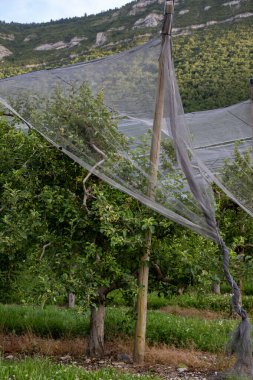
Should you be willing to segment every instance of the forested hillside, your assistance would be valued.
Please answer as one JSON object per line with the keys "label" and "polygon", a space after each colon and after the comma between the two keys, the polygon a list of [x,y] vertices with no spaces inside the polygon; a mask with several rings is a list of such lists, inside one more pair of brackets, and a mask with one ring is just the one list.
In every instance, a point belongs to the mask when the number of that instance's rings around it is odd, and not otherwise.
{"label": "forested hillside", "polygon": [[[214,108],[228,105],[246,99],[248,95],[248,79],[253,76],[252,20],[253,12],[253,0],[234,1],[221,3],[215,0],[180,0],[176,2],[173,33],[174,37],[174,57],[181,93],[186,111]],[[30,71],[59,66],[89,60],[118,52],[142,43],[159,35],[161,27],[163,10],[163,1],[143,0],[131,2],[119,9],[115,9],[95,15],[78,17],[39,24],[0,23],[0,55],[2,59],[0,63],[0,78],[11,76]]]}

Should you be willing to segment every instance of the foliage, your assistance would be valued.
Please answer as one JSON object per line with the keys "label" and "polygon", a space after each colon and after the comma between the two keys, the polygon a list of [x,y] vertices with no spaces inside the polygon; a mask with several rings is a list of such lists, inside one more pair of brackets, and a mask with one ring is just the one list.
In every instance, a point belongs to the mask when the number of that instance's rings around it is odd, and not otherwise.
{"label": "foliage", "polygon": [[130,197],[93,178],[89,180],[89,193],[93,196],[88,198],[86,203],[87,209],[82,207],[83,197],[82,180],[86,173],[61,153],[49,145],[32,131],[27,135],[10,127],[6,122],[2,121],[0,132],[1,136],[1,159],[0,192],[2,211],[0,219],[1,237],[0,259],[1,263],[0,281],[2,301],[9,302],[37,303],[43,307],[46,303],[65,303],[67,292],[74,291],[77,296],[77,303],[86,306],[96,302],[98,288],[110,289],[121,288],[130,305],[132,305],[136,290],[136,275],[143,250],[144,235],[149,228],[153,233],[153,249],[150,268],[150,288],[164,294],[169,294],[184,290],[189,286],[197,286],[204,291],[210,287],[211,280],[220,264],[217,254],[217,247],[211,242],[146,209]]}
{"label": "foliage", "polygon": [[101,379],[106,380],[133,380],[137,379],[150,380],[158,380],[158,377],[148,376],[143,376],[131,374],[125,374],[121,372],[118,372],[113,369],[102,369],[98,371],[91,372],[74,365],[66,365],[53,363],[47,359],[36,358],[34,359],[27,359],[17,362],[11,362],[0,359],[0,376],[2,380],[9,380],[14,378],[20,380],[32,379],[41,380],[49,380],[53,379],[58,380],[97,380]]}
{"label": "foliage", "polygon": [[[82,208],[82,178],[84,171],[71,162],[58,151],[41,140],[35,133],[23,134],[5,126],[2,130],[2,139],[3,191],[1,195],[4,208],[1,221],[2,227],[2,257],[9,262],[3,266],[3,278],[5,273],[12,273],[10,281],[13,300],[26,303],[37,302],[43,307],[47,302],[59,302],[69,291],[76,292],[78,303],[86,306],[96,304],[102,292],[105,299],[109,291],[121,287],[130,301],[136,291],[136,275],[143,250],[144,236],[147,230],[151,230],[154,236],[153,243],[153,255],[151,265],[151,288],[165,293],[177,291],[178,287],[200,284],[205,287],[209,284],[211,275],[208,270],[203,271],[202,264],[206,263],[207,251],[212,257],[215,250],[213,244],[198,236],[194,235],[171,222],[149,211],[130,197],[95,179],[89,179],[87,200]],[[74,140],[83,149],[93,150],[94,155],[98,154],[91,146],[96,146],[101,151],[108,150],[109,136],[114,135],[116,151],[117,144],[127,147],[128,141],[118,133],[113,113],[109,112],[103,104],[103,97],[101,93],[93,97],[85,82],[78,91],[72,86],[67,96],[58,89],[51,99],[47,101],[43,111],[35,111],[29,106],[26,111],[31,112],[37,127],[43,131],[44,125],[53,125],[60,130],[62,137]],[[157,267],[165,276],[157,277]],[[174,267],[167,274],[171,261]],[[16,164],[17,156],[21,162]],[[27,149],[22,148],[27,142]],[[102,128],[102,136],[98,134]]]}
{"label": "foliage", "polygon": [[[1,154],[2,160],[1,191],[0,195],[3,208],[0,221],[1,233],[2,286],[11,291],[12,300],[27,303],[36,302],[44,306],[46,302],[56,302],[70,291],[74,291],[80,303],[87,306],[97,302],[98,290],[120,287],[126,288],[126,284],[130,284],[133,292],[136,286],[134,274],[138,265],[137,258],[141,251],[144,231],[145,220],[141,219],[141,213],[145,218],[145,210],[129,197],[94,179],[89,182],[91,197],[87,202],[88,209],[82,207],[83,196],[82,191],[83,170],[41,139],[36,133],[31,132],[27,135],[10,127],[7,123],[2,122]],[[74,123],[93,111],[92,106],[96,108],[93,119],[88,119],[88,129],[93,122],[105,120],[103,128],[109,128],[111,114],[103,108],[102,101],[99,95],[94,101],[89,92],[90,99],[86,100],[87,106],[85,110],[76,108],[82,103],[80,97],[76,97],[76,102],[68,102],[77,117],[73,122]],[[65,103],[58,99],[57,112],[63,110]],[[81,88],[81,96],[87,96],[87,88]],[[116,132],[115,121],[110,128]],[[3,293],[4,301],[8,301],[8,295]],[[136,210],[140,211],[138,219],[134,214]],[[131,234],[137,228],[141,231],[137,234]],[[122,208],[123,203],[128,207]],[[90,138],[96,139],[95,135]]]}
{"label": "foliage", "polygon": [[[217,247],[211,242],[147,210],[134,200],[94,178],[89,180],[89,196],[83,209],[82,181],[85,172],[54,148],[43,141],[34,133],[25,134],[10,127],[7,122],[2,121],[0,154],[1,158],[0,193],[3,210],[0,219],[2,244],[0,250],[1,269],[0,282],[2,289],[11,293],[12,301],[28,303],[35,302],[43,306],[48,303],[65,301],[66,294],[70,291],[75,291],[79,303],[85,306],[97,304],[98,290],[103,289],[110,291],[116,288],[122,288],[129,304],[133,304],[133,297],[136,292],[136,275],[143,246],[145,232],[150,229],[153,234],[150,285],[151,289],[165,295],[183,291],[190,286],[198,287],[200,292],[206,292],[220,265],[220,259],[217,253]],[[126,143],[118,134],[114,117],[104,106],[102,93],[93,98],[85,83],[77,93],[72,87],[67,103],[61,92],[56,92],[44,115],[38,114],[38,124],[52,123],[61,127],[63,136],[72,134],[75,128],[83,130],[84,139],[100,144],[102,149],[106,148],[108,139],[97,140],[96,129],[103,128],[104,135],[113,132],[116,139],[122,139],[121,145]],[[228,223],[223,226],[228,236],[240,238],[242,231],[226,230]],[[72,128],[67,129],[64,119],[68,119]],[[3,293],[3,301],[8,301],[8,294]]]}
{"label": "foliage", "polygon": [[71,285],[71,279],[66,279],[63,273],[69,273],[74,265],[74,255],[80,252],[83,230],[87,223],[84,210],[80,206],[82,196],[79,186],[82,180],[83,170],[64,156],[61,152],[50,146],[32,131],[27,135],[2,122],[0,131],[1,135],[1,161],[0,194],[2,209],[0,221],[1,229],[1,258],[2,262],[1,271],[1,278],[5,278],[5,288],[10,287],[17,300],[27,302],[37,299],[43,305],[49,297],[52,302],[64,289],[65,293]]}
{"label": "foliage", "polygon": [[252,168],[253,168],[251,147],[246,150],[247,151],[242,152],[240,148],[243,143],[241,141],[237,141],[234,145],[234,157],[225,160],[224,165],[222,172],[222,179],[226,184],[227,188],[232,190],[235,197],[243,203],[246,207],[253,208],[252,198],[250,196],[251,191],[253,182],[253,173]]}
{"label": "foliage", "polygon": [[250,46],[250,21],[244,24],[236,23],[232,25],[224,25],[208,29],[204,32],[196,32],[189,36],[181,36],[176,39],[174,46],[174,56],[177,78],[178,78],[180,91],[184,106],[186,112],[205,110],[228,106],[239,102],[248,98],[248,81],[252,74],[252,56],[253,52]]}
{"label": "foliage", "polygon": [[[250,279],[252,275],[253,263],[252,247],[253,245],[252,235],[253,221],[252,217],[243,210],[235,203],[215,188],[217,203],[217,217],[219,222],[220,228],[223,232],[224,238],[231,250],[231,264],[236,280],[244,292],[244,282]],[[227,159],[222,170],[222,181],[238,200],[252,211],[252,199],[251,195],[253,179],[252,174],[252,158],[250,150],[241,153],[241,144],[239,140],[234,147],[234,154],[233,159]]]}
{"label": "foliage", "polygon": [[93,145],[101,151],[107,153],[117,151],[118,147],[122,149],[127,147],[127,138],[117,130],[118,120],[117,115],[105,106],[103,90],[99,92],[94,96],[87,82],[77,85],[71,84],[65,90],[58,86],[50,98],[44,99],[39,99],[39,104],[32,104],[31,116],[29,114],[29,119],[39,130],[43,132],[46,126],[50,125],[50,132],[52,135],[59,134],[63,140],[66,139],[70,145],[69,149],[71,150],[71,144],[79,148],[83,148],[86,160],[93,162],[90,156],[95,153],[101,160],[101,153],[94,151]]}

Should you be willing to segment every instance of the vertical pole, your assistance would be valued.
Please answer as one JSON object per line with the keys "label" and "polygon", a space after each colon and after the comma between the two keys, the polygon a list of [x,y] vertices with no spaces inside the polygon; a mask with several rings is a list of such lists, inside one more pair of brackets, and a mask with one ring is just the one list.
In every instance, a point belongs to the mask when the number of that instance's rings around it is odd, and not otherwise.
{"label": "vertical pole", "polygon": [[[153,200],[155,196],[155,189],[157,181],[158,167],[159,163],[160,145],[162,127],[164,106],[165,79],[164,76],[164,56],[163,47],[165,39],[170,35],[171,31],[172,17],[174,6],[174,0],[166,0],[165,5],[164,19],[162,31],[162,50],[159,59],[159,66],[157,92],[154,119],[150,155],[150,163],[149,180],[147,194]],[[140,365],[144,364],[146,328],[147,304],[148,287],[149,263],[151,250],[152,234],[150,230],[146,232],[145,243],[145,252],[141,259],[138,282],[139,289],[137,297],[137,318],[135,330],[134,352],[133,355],[134,363]]]}
{"label": "vertical pole", "polygon": [[70,308],[74,308],[75,306],[75,294],[71,292],[68,294],[68,307]]}
{"label": "vertical pole", "polygon": [[249,83],[249,89],[250,99],[253,100],[253,78],[250,78]]}
{"label": "vertical pole", "polygon": [[[250,107],[250,117],[252,132],[252,138],[253,136],[253,78],[250,78],[249,83],[249,93],[251,101],[252,101]],[[252,147],[252,161],[253,159],[253,145]]]}

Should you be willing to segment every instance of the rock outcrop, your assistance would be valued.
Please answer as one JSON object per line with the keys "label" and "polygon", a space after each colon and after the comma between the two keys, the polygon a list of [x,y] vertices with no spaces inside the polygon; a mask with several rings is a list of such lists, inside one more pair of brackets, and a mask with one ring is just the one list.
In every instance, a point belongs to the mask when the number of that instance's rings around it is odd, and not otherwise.
{"label": "rock outcrop", "polygon": [[108,32],[121,31],[125,29],[125,26],[120,26],[122,27],[108,29]]}
{"label": "rock outcrop", "polygon": [[235,0],[221,4],[224,6],[228,6],[239,5],[241,1],[242,0]]}
{"label": "rock outcrop", "polygon": [[133,29],[141,28],[156,27],[157,27],[163,18],[163,15],[155,13],[151,13],[144,18],[142,18],[136,21],[133,27]]}
{"label": "rock outcrop", "polygon": [[50,43],[44,44],[38,46],[33,50],[40,51],[44,51],[57,50],[67,48],[71,48],[79,45],[81,41],[82,41],[88,38],[85,37],[73,37],[70,42],[59,41],[54,43]]}
{"label": "rock outcrop", "polygon": [[37,37],[37,35],[35,34],[32,34],[28,35],[28,36],[24,38],[24,42],[29,42]]}
{"label": "rock outcrop", "polygon": [[186,27],[182,28],[173,28],[172,32],[173,32],[174,35],[187,35],[191,34],[193,30],[205,29],[205,28],[218,24],[222,24],[235,21],[240,19],[245,18],[253,17],[253,12],[244,12],[246,13],[238,14],[228,19],[222,20],[223,21],[218,21],[212,20],[202,24],[198,24],[190,25]]}
{"label": "rock outcrop", "polygon": [[132,9],[129,13],[128,15],[130,16],[135,15],[140,12],[141,12],[149,5],[156,2],[156,0],[142,0],[133,5]]}
{"label": "rock outcrop", "polygon": [[106,32],[99,32],[98,34],[97,32],[96,39],[96,46],[100,46],[106,43],[107,41],[107,39]]}
{"label": "rock outcrop", "polygon": [[189,13],[189,9],[187,9],[179,11],[179,15],[183,15]]}
{"label": "rock outcrop", "polygon": [[118,17],[120,13],[121,12],[117,11],[113,13],[112,16],[114,18]]}
{"label": "rock outcrop", "polygon": [[60,42],[44,44],[38,46],[33,50],[40,51],[44,51],[57,50],[65,48],[67,48],[68,44],[62,41],[58,41]]}
{"label": "rock outcrop", "polygon": [[0,38],[5,40],[14,41],[15,39],[15,38],[14,34],[8,34],[0,33]]}
{"label": "rock outcrop", "polygon": [[4,59],[2,58],[12,55],[13,53],[8,49],[6,47],[2,45],[0,45],[0,59]]}

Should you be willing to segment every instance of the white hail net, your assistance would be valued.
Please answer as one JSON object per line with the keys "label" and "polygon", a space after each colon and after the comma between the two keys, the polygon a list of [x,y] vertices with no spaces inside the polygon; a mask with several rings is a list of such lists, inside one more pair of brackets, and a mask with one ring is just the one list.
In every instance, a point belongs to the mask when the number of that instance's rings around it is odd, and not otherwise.
{"label": "white hail net", "polygon": [[[215,210],[211,185],[214,181],[235,201],[251,215],[253,215],[252,186],[252,101],[249,100],[223,109],[193,113],[184,115],[172,60],[170,36],[165,36],[161,55],[161,39],[155,39],[139,47],[102,59],[55,69],[39,71],[0,80],[0,95],[5,106],[10,108],[10,98],[14,99],[19,114],[35,129],[56,146],[60,146],[63,151],[81,165],[113,186],[131,195],[149,207],[173,220],[217,241],[214,213]],[[71,115],[71,100],[75,91],[74,87],[80,87],[85,80],[95,94],[103,89],[106,105],[119,115],[118,126],[111,127],[97,120],[103,116],[98,114],[96,123],[92,121],[92,116],[87,118],[85,106],[80,104],[78,110],[78,115]],[[149,157],[151,145],[151,135],[148,131],[152,128],[154,116],[158,77],[158,56],[164,68],[164,110],[158,172],[154,195],[148,195],[151,163]],[[48,115],[61,96],[58,91],[59,86],[66,97],[66,115],[57,115],[57,119]],[[85,128],[86,122],[93,127]]]}

